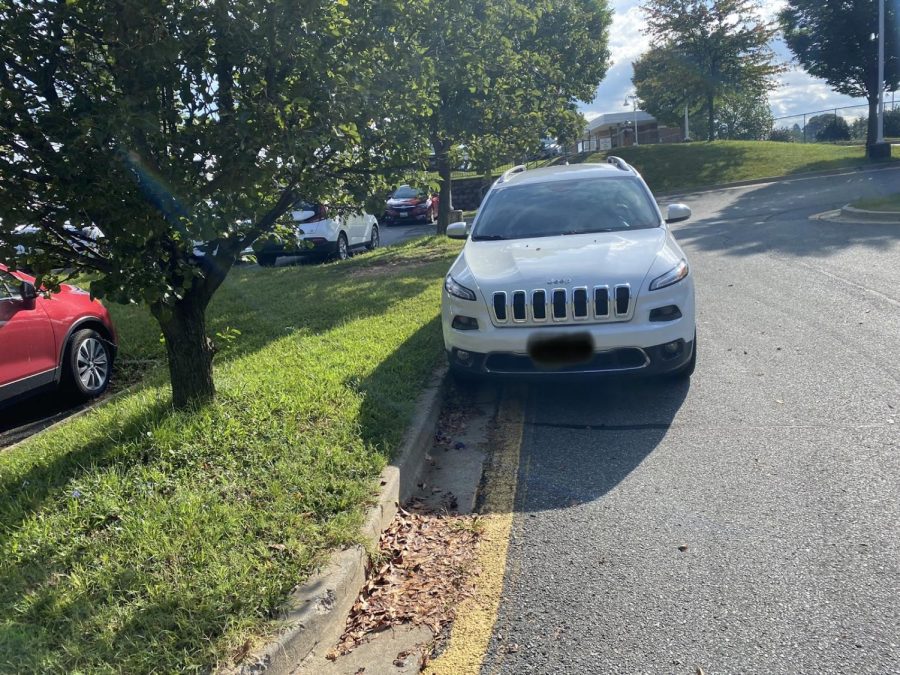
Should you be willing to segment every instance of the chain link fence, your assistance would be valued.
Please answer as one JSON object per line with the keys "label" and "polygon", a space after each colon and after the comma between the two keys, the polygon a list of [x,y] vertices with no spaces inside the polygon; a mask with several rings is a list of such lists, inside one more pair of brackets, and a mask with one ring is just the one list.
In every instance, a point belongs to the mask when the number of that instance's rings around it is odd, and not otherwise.
{"label": "chain link fence", "polygon": [[[775,117],[771,136],[772,140],[812,143],[821,142],[865,142],[867,134],[869,108],[867,104],[829,108],[789,116]],[[889,138],[900,138],[900,99],[892,94],[885,102],[885,136]],[[842,120],[846,125],[847,137],[835,138],[833,133],[824,133],[825,128],[835,119]],[[838,122],[839,129],[843,129],[844,125]],[[842,130],[837,136],[843,136]]]}

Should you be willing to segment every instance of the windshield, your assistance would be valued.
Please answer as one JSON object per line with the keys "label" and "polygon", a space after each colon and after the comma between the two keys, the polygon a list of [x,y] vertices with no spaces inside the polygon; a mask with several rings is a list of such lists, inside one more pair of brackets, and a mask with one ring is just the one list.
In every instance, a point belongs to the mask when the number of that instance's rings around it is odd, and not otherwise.
{"label": "windshield", "polygon": [[487,200],[475,225],[472,240],[514,239],[654,228],[660,226],[660,219],[649,196],[637,180],[618,178],[591,178],[507,187],[498,190]]}
{"label": "windshield", "polygon": [[412,199],[421,197],[421,192],[418,190],[409,186],[401,186],[394,192],[393,198],[398,199]]}

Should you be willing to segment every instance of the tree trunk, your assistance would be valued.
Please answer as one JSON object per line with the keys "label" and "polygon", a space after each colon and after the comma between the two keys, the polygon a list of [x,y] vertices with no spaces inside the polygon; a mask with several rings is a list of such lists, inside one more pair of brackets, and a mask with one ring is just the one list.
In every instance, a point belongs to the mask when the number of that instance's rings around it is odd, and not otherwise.
{"label": "tree trunk", "polygon": [[711,141],[715,140],[715,99],[714,95],[710,94],[707,97],[708,121],[708,140]]}
{"label": "tree trunk", "polygon": [[877,93],[874,98],[869,98],[868,102],[869,106],[869,110],[867,130],[867,146],[871,146],[877,144],[878,134],[878,103],[879,101]]}
{"label": "tree trunk", "polygon": [[449,218],[452,208],[451,179],[451,168],[449,158],[449,154],[450,142],[445,142],[435,141],[433,146],[438,166],[438,171],[440,180],[439,203],[437,230],[437,234],[445,234],[449,223]]}
{"label": "tree trunk", "polygon": [[205,313],[208,302],[192,292],[174,306],[155,305],[150,308],[159,323],[164,335],[171,382],[173,406],[178,409],[201,406],[212,401],[215,395],[212,367],[214,347],[206,332]]}

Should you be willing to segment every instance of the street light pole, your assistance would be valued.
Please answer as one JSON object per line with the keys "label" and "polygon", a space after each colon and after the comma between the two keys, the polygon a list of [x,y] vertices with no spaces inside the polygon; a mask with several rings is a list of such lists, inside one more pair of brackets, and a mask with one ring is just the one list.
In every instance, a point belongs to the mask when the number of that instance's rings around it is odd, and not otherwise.
{"label": "street light pole", "polygon": [[690,141],[689,113],[689,109],[687,97],[687,93],[686,89],[684,93],[685,97],[684,118],[685,134],[684,141]]}
{"label": "street light pole", "polygon": [[878,73],[879,98],[878,109],[878,121],[877,144],[884,144],[884,97],[885,87],[884,88],[885,77],[885,0],[879,0],[879,24],[878,35],[879,43],[878,48],[879,52]]}
{"label": "street light pole", "polygon": [[634,121],[634,145],[639,147],[639,137],[638,126],[637,109],[638,97],[635,95],[627,95],[625,102],[626,108],[630,101],[633,107]]}

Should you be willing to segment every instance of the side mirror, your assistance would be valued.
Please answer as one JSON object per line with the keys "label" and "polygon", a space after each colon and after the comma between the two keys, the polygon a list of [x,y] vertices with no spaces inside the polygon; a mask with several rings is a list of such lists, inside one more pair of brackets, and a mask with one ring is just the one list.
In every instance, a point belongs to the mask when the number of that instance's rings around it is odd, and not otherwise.
{"label": "side mirror", "polygon": [[671,224],[688,220],[692,215],[691,208],[684,204],[670,204],[667,209],[666,223]]}
{"label": "side mirror", "polygon": [[37,296],[37,292],[33,284],[27,281],[21,281],[19,292],[22,300],[29,302],[34,300]]}
{"label": "side mirror", "polygon": [[468,225],[464,222],[457,222],[448,225],[446,232],[447,236],[452,239],[468,239]]}

